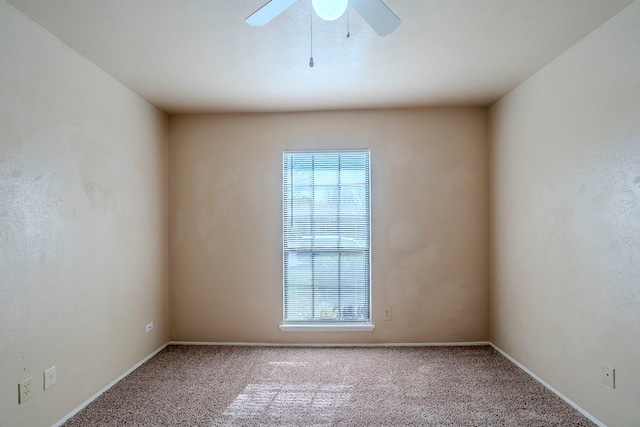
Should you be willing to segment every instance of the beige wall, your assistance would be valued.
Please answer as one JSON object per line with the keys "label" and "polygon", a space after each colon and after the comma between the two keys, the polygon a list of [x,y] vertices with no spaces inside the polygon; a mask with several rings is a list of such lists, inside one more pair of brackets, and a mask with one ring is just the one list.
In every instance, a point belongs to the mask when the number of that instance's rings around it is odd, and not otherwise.
{"label": "beige wall", "polygon": [[[490,114],[492,157],[492,241],[491,338],[494,343],[596,417],[611,426],[640,426],[640,235],[640,2],[636,2],[521,85],[492,107]],[[606,363],[616,368],[617,386],[615,390],[601,383],[601,363]]]}
{"label": "beige wall", "polygon": [[[427,342],[488,340],[488,165],[486,109],[437,110],[411,109],[397,110],[250,115],[211,115],[171,116],[169,124],[170,216],[170,301],[171,335],[172,340],[226,342]],[[283,149],[370,148],[372,155],[372,317],[376,326],[374,332],[281,332],[278,327],[282,320],[282,252],[281,171]],[[393,321],[381,321],[383,305],[393,307]]]}
{"label": "beige wall", "polygon": [[[0,427],[50,425],[169,339],[191,341],[301,343],[355,343],[479,341],[490,340],[595,416],[611,425],[639,425],[637,398],[640,394],[640,245],[640,54],[640,2],[636,2],[490,108],[492,285],[489,293],[489,166],[485,109],[425,109],[277,114],[171,116],[170,121],[162,114],[0,0],[0,272]],[[281,209],[281,154],[284,149],[364,148],[372,150],[372,301],[374,332],[314,333],[281,332],[282,306]],[[34,375],[34,398],[17,406],[17,382]],[[610,389],[600,382],[602,362],[617,368],[617,389]],[[58,385],[42,391],[42,370],[57,365]],[[170,210],[167,222],[167,128],[169,132]],[[393,307],[393,321],[381,320],[383,306]],[[144,324],[153,319],[155,331],[145,335]]]}
{"label": "beige wall", "polygon": [[[5,3],[0,2],[0,220],[0,427],[51,425],[168,340],[167,305],[166,181],[167,117]],[[33,375],[33,398],[18,406],[17,383]],[[57,366],[57,385],[43,392],[43,370]],[[144,325],[153,319],[156,329],[145,335]]]}

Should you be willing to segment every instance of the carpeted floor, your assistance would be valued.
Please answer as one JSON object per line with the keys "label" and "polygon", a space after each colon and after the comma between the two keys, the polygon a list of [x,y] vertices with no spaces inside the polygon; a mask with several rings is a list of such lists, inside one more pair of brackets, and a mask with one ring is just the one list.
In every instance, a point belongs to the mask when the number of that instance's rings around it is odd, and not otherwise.
{"label": "carpeted floor", "polygon": [[65,426],[449,426],[594,426],[591,422],[489,346],[457,347],[311,348],[278,347],[169,346],[114,386],[68,421]]}

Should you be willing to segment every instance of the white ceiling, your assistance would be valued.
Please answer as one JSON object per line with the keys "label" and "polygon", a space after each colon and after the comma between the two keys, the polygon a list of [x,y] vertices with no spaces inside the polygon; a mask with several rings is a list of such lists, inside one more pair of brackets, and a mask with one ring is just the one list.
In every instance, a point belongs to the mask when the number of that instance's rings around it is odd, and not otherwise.
{"label": "white ceiling", "polygon": [[250,27],[243,20],[267,0],[5,0],[141,96],[167,113],[253,111],[284,111],[421,106],[484,106],[489,105],[587,35],[633,0],[384,0],[402,21],[397,31],[381,39],[351,8],[350,17],[350,38],[346,38],[347,28],[346,15],[331,24],[314,18],[313,51],[315,67],[309,68],[310,28],[310,0],[300,0],[265,27]]}

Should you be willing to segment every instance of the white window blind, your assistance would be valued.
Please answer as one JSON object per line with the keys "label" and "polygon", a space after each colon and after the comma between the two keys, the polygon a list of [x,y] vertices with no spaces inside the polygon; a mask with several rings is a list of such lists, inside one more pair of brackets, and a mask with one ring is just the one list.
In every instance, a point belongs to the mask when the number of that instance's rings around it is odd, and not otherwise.
{"label": "white window blind", "polygon": [[285,152],[283,156],[283,253],[284,275],[284,323],[306,322],[370,322],[370,154],[368,150],[331,152],[320,151],[308,152]]}

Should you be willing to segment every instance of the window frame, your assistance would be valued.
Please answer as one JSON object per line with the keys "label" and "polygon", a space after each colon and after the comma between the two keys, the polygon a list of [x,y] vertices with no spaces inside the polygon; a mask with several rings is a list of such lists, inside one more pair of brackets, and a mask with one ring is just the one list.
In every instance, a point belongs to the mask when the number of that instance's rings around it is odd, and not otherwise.
{"label": "window frame", "polygon": [[[323,149],[319,150],[284,150],[282,158],[282,174],[281,178],[282,186],[282,252],[283,269],[282,294],[282,322],[280,326],[280,331],[372,331],[375,327],[372,322],[371,241],[371,153],[370,149]],[[291,189],[291,183],[285,179],[287,173],[286,164],[287,156],[295,155],[332,154],[340,155],[349,153],[362,154],[365,161],[366,185],[365,189],[366,199],[366,244],[361,252],[366,252],[366,270],[367,312],[368,318],[355,320],[341,319],[317,319],[297,320],[287,319],[287,259],[288,253],[302,253],[287,247],[287,233],[291,231],[287,227],[287,220],[292,218],[291,211],[288,215],[284,205],[292,200]],[[346,235],[338,230],[337,239],[343,239]],[[344,247],[338,253],[349,252]],[[337,187],[339,191],[343,184],[339,183]],[[311,248],[311,253],[315,254],[315,248]],[[316,292],[312,284],[312,295]],[[316,184],[309,185],[314,189]],[[311,239],[318,238],[314,234]]]}

